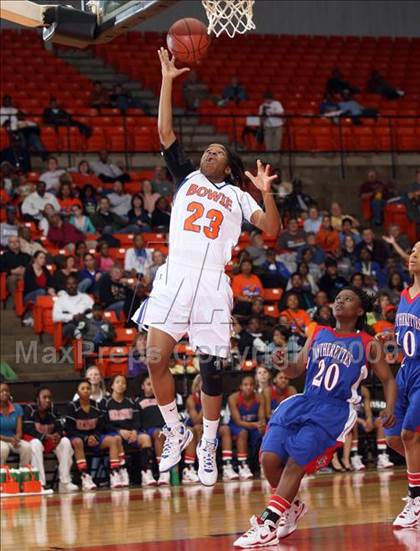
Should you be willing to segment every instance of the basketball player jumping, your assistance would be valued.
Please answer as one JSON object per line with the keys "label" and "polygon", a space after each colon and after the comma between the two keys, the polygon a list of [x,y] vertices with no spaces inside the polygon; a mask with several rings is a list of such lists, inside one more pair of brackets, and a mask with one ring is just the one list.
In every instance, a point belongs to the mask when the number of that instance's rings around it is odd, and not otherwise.
{"label": "basketball player jumping", "polygon": [[[404,358],[396,378],[398,390],[398,395],[395,412],[397,421],[395,425],[385,431],[388,445],[406,458],[409,491],[405,507],[393,522],[393,526],[397,528],[420,528],[420,240],[414,245],[408,260],[410,273],[413,277],[413,284],[402,292],[395,323],[396,342],[403,350]],[[377,336],[384,341],[394,338],[391,333],[383,333]]]}
{"label": "basketball player jumping", "polygon": [[205,485],[214,485],[217,480],[216,452],[218,427],[222,400],[221,358],[227,357],[229,351],[232,292],[224,269],[239,238],[243,219],[271,235],[277,235],[280,225],[280,217],[271,192],[271,184],[276,176],[270,176],[270,167],[257,162],[257,176],[245,173],[263,196],[265,210],[261,209],[254,199],[240,188],[244,176],[242,161],[221,144],[210,144],[202,155],[198,171],[186,157],[173,131],[172,114],[172,87],[174,79],[190,69],[178,69],[163,47],[158,51],[162,72],[162,83],[159,107],[158,128],[165,161],[176,182],[176,193],[171,214],[169,237],[169,256],[167,261],[157,272],[150,296],[135,313],[133,320],[140,326],[148,327],[147,360],[154,392],[166,424],[163,431],[166,438],[159,467],[161,472],[166,472],[180,461],[181,453],[192,439],[192,434],[181,421],[176,408],[174,380],[168,368],[170,358],[176,343],[188,333],[191,344],[198,354],[202,379],[203,437],[197,447],[199,479]]}
{"label": "basketball player jumping", "polygon": [[[369,365],[383,384],[387,406],[380,414],[384,427],[391,427],[396,422],[393,413],[396,396],[396,384],[389,367],[385,360],[381,344],[362,331],[370,301],[367,295],[360,289],[351,287],[341,290],[335,300],[333,308],[336,321],[336,329],[319,326],[312,337],[308,339],[295,364],[289,364],[283,372],[292,379],[299,377],[307,369],[304,394],[297,394],[283,401],[274,412],[262,444],[262,465],[268,481],[275,490],[262,514],[251,519],[251,528],[234,542],[234,546],[245,548],[272,546],[295,530],[299,519],[306,513],[306,505],[296,498],[303,476],[328,465],[337,447],[341,445],[357,420],[356,405],[361,399],[358,393],[358,386],[367,375]],[[279,351],[273,358],[273,363],[280,369],[284,368],[284,351]]]}

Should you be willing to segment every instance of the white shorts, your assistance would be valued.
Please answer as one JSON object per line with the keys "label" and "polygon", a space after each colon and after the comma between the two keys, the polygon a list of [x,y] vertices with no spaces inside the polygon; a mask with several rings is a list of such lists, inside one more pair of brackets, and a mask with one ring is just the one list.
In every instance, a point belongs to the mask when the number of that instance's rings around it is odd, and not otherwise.
{"label": "white shorts", "polygon": [[231,312],[233,305],[233,295],[228,276],[222,271],[201,270],[176,264],[171,261],[170,268],[168,262],[157,270],[150,296],[141,305],[131,319],[142,328],[154,327],[168,333],[177,343],[188,333],[190,344],[194,350],[199,349],[202,353],[224,358],[228,356],[230,348],[231,320]]}

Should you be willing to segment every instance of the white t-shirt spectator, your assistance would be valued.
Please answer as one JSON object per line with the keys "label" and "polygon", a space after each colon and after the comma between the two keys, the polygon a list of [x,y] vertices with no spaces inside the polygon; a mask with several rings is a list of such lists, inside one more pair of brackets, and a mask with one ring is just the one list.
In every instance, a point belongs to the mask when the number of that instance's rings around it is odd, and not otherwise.
{"label": "white t-shirt spectator", "polygon": [[8,120],[10,120],[10,130],[15,132],[18,128],[18,120],[17,116],[18,112],[18,109],[14,107],[10,107],[0,106],[0,126],[3,127],[4,123]]}
{"label": "white t-shirt spectator", "polygon": [[150,267],[153,263],[152,258],[152,251],[146,248],[138,250],[134,248],[131,248],[126,251],[124,265],[124,270],[130,272],[131,270],[135,270],[137,274],[147,274]]}
{"label": "white t-shirt spectator", "polygon": [[67,323],[71,321],[75,315],[84,313],[86,311],[92,308],[94,301],[88,294],[79,292],[75,296],[70,296],[66,291],[62,291],[55,301],[53,307],[53,322],[60,322]]}
{"label": "white t-shirt spectator", "polygon": [[41,174],[39,180],[45,182],[47,191],[53,190],[57,192],[60,184],[59,180],[60,176],[66,172],[66,171],[62,169],[58,169],[54,171],[47,171]]}
{"label": "white t-shirt spectator", "polygon": [[91,168],[97,176],[102,175],[107,176],[111,178],[117,178],[123,174],[123,171],[116,165],[112,163],[105,163],[99,160],[98,161],[94,161],[89,164]]}
{"label": "white t-shirt spectator", "polygon": [[26,197],[22,204],[21,210],[23,215],[28,215],[34,218],[41,219],[41,213],[44,209],[47,204],[51,204],[56,212],[60,212],[60,206],[56,198],[52,193],[46,192],[42,197],[35,191]]}
{"label": "white t-shirt spectator", "polygon": [[131,208],[131,204],[132,196],[128,194],[122,194],[120,195],[113,192],[107,195],[110,202],[110,210],[115,214],[122,217],[127,217],[128,212]]}
{"label": "white t-shirt spectator", "polygon": [[279,101],[275,100],[266,100],[259,108],[259,116],[266,115],[262,117],[263,126],[266,127],[271,128],[283,126],[284,120],[280,117],[272,116],[275,115],[281,115],[284,113],[284,109],[282,105]]}

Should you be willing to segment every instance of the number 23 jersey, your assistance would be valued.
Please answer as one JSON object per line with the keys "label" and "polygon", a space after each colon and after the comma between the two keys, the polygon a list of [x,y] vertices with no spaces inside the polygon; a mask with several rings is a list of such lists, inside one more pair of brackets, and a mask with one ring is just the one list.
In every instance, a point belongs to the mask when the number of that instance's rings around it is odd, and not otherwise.
{"label": "number 23 jersey", "polygon": [[420,293],[413,298],[410,297],[409,288],[402,291],[395,322],[395,329],[397,344],[403,349],[404,355],[403,365],[415,360],[420,363]]}
{"label": "number 23 jersey", "polygon": [[328,400],[330,399],[343,401],[343,405],[347,403],[358,404],[361,399],[358,391],[361,381],[368,376],[368,357],[367,348],[373,337],[362,331],[349,334],[341,334],[329,327],[319,327],[312,338],[307,365],[307,371],[304,394],[309,397]]}
{"label": "number 23 jersey", "polygon": [[223,270],[231,258],[232,249],[237,243],[240,235],[242,223],[244,219],[250,222],[253,213],[261,209],[250,194],[227,182],[215,184],[209,181],[201,171],[195,170],[190,161],[183,159],[183,152],[176,140],[164,153],[165,160],[171,172],[177,180],[177,189],[172,206],[169,235],[169,259],[185,266],[209,269]]}

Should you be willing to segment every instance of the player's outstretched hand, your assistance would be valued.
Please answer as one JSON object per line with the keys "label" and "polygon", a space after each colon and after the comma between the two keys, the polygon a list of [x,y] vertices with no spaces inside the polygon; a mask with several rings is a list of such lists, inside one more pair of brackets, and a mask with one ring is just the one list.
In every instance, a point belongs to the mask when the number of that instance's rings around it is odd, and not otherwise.
{"label": "player's outstretched hand", "polygon": [[383,427],[385,428],[389,428],[395,425],[396,421],[395,417],[393,413],[390,409],[386,408],[385,409],[381,411],[379,415],[381,419]]}
{"label": "player's outstretched hand", "polygon": [[259,160],[257,160],[257,174],[255,177],[251,172],[247,171],[245,173],[246,175],[251,181],[261,192],[266,193],[270,193],[271,189],[272,182],[279,177],[275,174],[270,176],[270,166],[271,165],[267,164],[264,169],[263,163]]}
{"label": "player's outstretched hand", "polygon": [[169,58],[169,51],[162,47],[158,50],[158,55],[160,60],[162,72],[162,77],[167,78],[174,79],[183,74],[191,70],[187,67],[183,68],[177,68],[175,65],[175,57]]}

